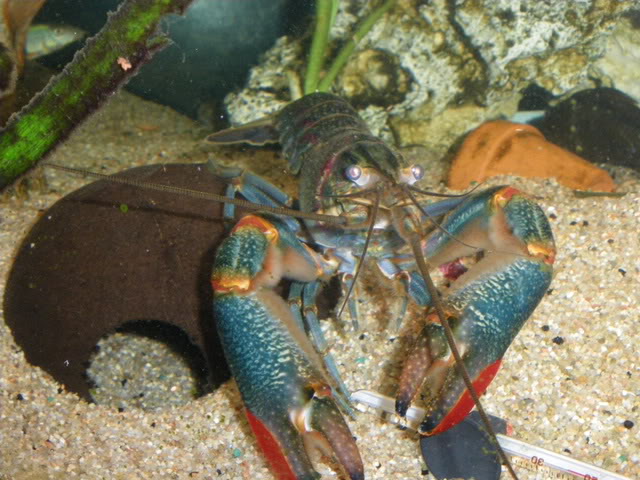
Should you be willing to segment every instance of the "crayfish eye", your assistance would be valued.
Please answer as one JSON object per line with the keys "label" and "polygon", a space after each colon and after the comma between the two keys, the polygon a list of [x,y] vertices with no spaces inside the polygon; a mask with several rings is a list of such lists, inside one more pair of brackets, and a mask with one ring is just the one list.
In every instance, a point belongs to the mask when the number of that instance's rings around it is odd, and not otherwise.
{"label": "crayfish eye", "polygon": [[345,172],[345,175],[347,179],[356,183],[358,183],[358,180],[361,178],[362,174],[362,168],[356,165],[352,165],[347,168]]}
{"label": "crayfish eye", "polygon": [[366,167],[361,167],[357,165],[350,165],[345,171],[345,176],[346,178],[360,187],[367,188],[372,187],[380,178],[379,174],[372,168]]}
{"label": "crayfish eye", "polygon": [[418,165],[413,165],[411,168],[412,173],[415,179],[415,181],[417,181],[421,180],[424,176],[424,168]]}
{"label": "crayfish eye", "polygon": [[406,168],[401,171],[400,180],[404,183],[409,184],[407,185],[412,185],[424,177],[424,170],[422,166],[417,165],[413,165]]}

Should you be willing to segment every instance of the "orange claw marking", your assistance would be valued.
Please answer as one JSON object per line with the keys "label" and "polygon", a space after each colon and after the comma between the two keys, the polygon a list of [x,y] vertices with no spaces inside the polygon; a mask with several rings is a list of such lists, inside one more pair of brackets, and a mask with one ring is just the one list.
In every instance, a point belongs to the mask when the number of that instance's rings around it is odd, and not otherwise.
{"label": "orange claw marking", "polygon": [[495,193],[492,200],[495,207],[504,208],[509,201],[516,195],[522,195],[522,192],[515,188],[510,186],[508,186]]}
{"label": "orange claw marking", "polygon": [[314,382],[310,385],[314,392],[314,396],[318,398],[332,397],[333,393],[331,388],[328,384],[320,382]]}
{"label": "orange claw marking", "polygon": [[469,134],[453,161],[448,178],[448,186],[453,189],[464,190],[473,182],[480,182],[492,176],[509,174],[527,177],[555,178],[561,183],[572,189],[610,192],[616,190],[616,185],[607,172],[576,155],[546,140],[540,131],[533,126],[503,121],[495,121],[485,123]]}
{"label": "orange claw marking", "polygon": [[249,290],[251,286],[251,277],[244,275],[237,275],[233,276],[227,275],[216,275],[211,279],[211,284],[215,292],[220,293],[241,292],[245,292]]}
{"label": "orange claw marking", "polygon": [[555,262],[555,257],[556,253],[555,248],[551,248],[547,246],[537,243],[528,243],[527,246],[527,251],[531,256],[541,258],[544,263],[551,265]]}
{"label": "orange claw marking", "polygon": [[265,235],[270,242],[274,243],[278,241],[279,237],[279,233],[272,223],[256,215],[247,215],[240,220],[234,227],[231,232],[232,233],[245,228],[256,228]]}
{"label": "orange claw marking", "polygon": [[[232,272],[222,270],[215,271],[211,280],[211,284],[215,292],[219,294],[224,293],[245,293],[255,288],[255,284],[256,278],[238,271]],[[277,244],[279,237],[279,233],[275,226],[267,220],[255,215],[247,215],[240,220],[234,227],[231,232],[232,234],[246,230],[257,230],[262,234],[271,245]],[[273,269],[273,256],[268,254],[265,263],[265,270]]]}

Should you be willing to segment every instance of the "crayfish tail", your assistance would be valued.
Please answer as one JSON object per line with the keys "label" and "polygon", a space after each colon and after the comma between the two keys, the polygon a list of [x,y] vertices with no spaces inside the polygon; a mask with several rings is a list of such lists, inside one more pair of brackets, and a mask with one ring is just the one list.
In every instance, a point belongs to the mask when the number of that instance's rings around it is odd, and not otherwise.
{"label": "crayfish tail", "polygon": [[225,145],[243,143],[253,145],[264,145],[270,143],[277,143],[279,139],[279,135],[272,123],[271,119],[263,119],[235,128],[231,128],[219,131],[209,135],[205,138],[207,142],[219,145]]}

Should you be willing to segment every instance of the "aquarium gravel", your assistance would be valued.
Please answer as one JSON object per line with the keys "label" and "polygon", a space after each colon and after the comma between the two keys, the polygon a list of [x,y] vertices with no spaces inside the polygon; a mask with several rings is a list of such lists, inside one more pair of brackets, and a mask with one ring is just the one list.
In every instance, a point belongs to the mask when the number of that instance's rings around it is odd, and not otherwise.
{"label": "aquarium gravel", "polygon": [[[619,167],[611,171],[625,196],[580,198],[552,180],[493,179],[490,184],[509,182],[538,198],[554,229],[558,251],[552,288],[507,352],[503,366],[484,399],[485,409],[510,421],[515,437],[637,479],[640,474],[640,358],[637,351],[640,308],[640,176]],[[0,320],[0,478],[15,480],[38,479],[272,479],[250,432],[234,382],[229,382],[213,393],[177,406],[168,397],[163,408],[145,411],[130,404],[87,404],[52,380],[46,373],[28,364],[4,323]],[[166,109],[121,92],[100,112],[75,133],[51,160],[110,173],[132,165],[173,161],[203,161],[207,155],[196,141],[204,135],[193,122]],[[397,307],[391,295],[376,296],[363,301],[363,333],[353,334],[348,322],[337,330],[328,322],[323,323],[334,355],[349,389],[367,388],[391,394],[407,339],[387,326]],[[415,434],[380,420],[373,412],[363,412],[350,425],[361,450],[368,479],[427,479]],[[30,190],[28,199],[3,198],[0,211],[0,290],[2,294],[15,249],[32,224],[56,199],[85,181],[65,174],[49,171],[46,191]],[[126,368],[134,352],[153,348],[144,343],[128,347],[110,348],[115,368]],[[189,379],[178,379],[179,369],[172,369],[167,383],[150,382],[154,397],[175,387],[189,389]],[[522,479],[537,477],[521,472]]]}

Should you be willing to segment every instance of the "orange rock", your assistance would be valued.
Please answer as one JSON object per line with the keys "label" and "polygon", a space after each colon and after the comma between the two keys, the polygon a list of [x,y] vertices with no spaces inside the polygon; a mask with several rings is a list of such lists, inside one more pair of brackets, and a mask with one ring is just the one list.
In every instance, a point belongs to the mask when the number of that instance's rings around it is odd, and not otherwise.
{"label": "orange rock", "polygon": [[448,186],[453,189],[465,189],[473,182],[480,182],[492,176],[509,174],[527,177],[555,178],[561,183],[573,189],[581,190],[610,192],[616,190],[616,185],[607,172],[576,155],[546,140],[538,129],[532,126],[504,121],[494,121],[485,123],[469,134],[453,161],[449,174]]}

